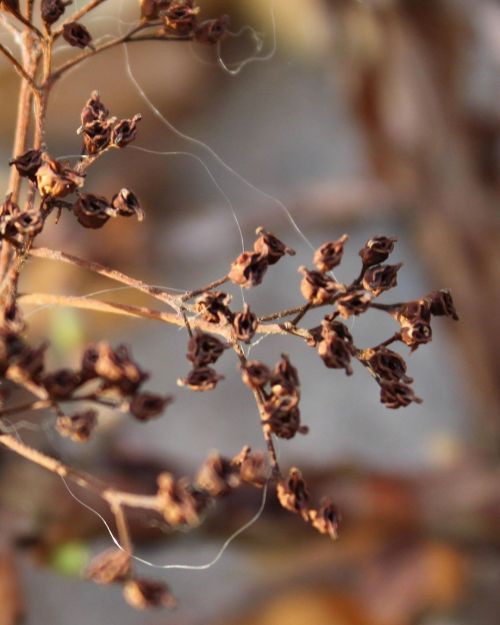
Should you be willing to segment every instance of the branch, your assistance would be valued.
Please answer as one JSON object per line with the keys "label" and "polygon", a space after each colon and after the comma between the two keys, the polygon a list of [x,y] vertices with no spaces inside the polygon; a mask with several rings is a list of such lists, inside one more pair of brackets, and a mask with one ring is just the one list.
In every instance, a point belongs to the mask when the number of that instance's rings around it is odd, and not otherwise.
{"label": "branch", "polygon": [[104,2],[106,0],[92,0],[85,5],[74,13],[67,17],[57,29],[53,31],[53,35],[54,41],[61,35],[64,29],[64,26],[70,23],[78,21],[81,18]]}
{"label": "branch", "polygon": [[151,286],[137,279],[130,277],[123,273],[117,270],[109,268],[99,263],[82,259],[73,255],[47,248],[32,248],[29,252],[30,256],[64,262],[75,265],[93,272],[136,289],[149,295],[167,304],[177,312],[179,309],[179,302],[177,297],[171,295],[156,287]]}
{"label": "branch", "polygon": [[22,66],[9,51],[9,50],[0,43],[0,52],[2,52],[12,64],[19,75],[29,84],[31,88],[34,92],[38,92],[38,88],[29,74],[25,70]]}
{"label": "branch", "polygon": [[133,37],[133,35],[142,30],[153,26],[153,24],[146,24],[142,22],[135,26],[127,33],[99,46],[92,50],[88,50],[75,57],[70,59],[54,71],[49,81],[53,83],[59,79],[65,72],[91,57],[111,48],[124,43],[130,43],[140,41],[154,40],[161,41],[188,41],[192,40],[192,36],[171,36],[160,34],[156,35],[150,34],[139,37]]}
{"label": "branch", "polygon": [[93,476],[68,466],[61,462],[27,445],[14,436],[7,434],[0,434],[0,444],[37,465],[64,479],[70,480],[79,486],[90,490],[99,496],[109,504],[116,518],[118,508],[125,506],[160,511],[159,498],[155,495],[141,495],[113,489]]}

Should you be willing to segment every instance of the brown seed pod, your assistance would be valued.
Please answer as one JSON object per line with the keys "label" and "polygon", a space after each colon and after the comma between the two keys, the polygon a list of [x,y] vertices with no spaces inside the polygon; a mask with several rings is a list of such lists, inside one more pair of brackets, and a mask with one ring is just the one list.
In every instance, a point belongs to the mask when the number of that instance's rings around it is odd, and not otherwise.
{"label": "brown seed pod", "polygon": [[258,321],[256,315],[252,313],[248,305],[246,303],[242,311],[234,315],[232,322],[235,338],[248,344],[251,341],[258,327]]}
{"label": "brown seed pod", "polygon": [[62,35],[69,45],[83,49],[87,47],[93,48],[92,43],[92,37],[86,27],[77,22],[71,22],[63,25],[63,31]]}
{"label": "brown seed pod", "polygon": [[70,438],[72,441],[80,443],[87,442],[92,434],[97,424],[97,412],[90,410],[89,410],[69,416],[59,416],[56,422],[56,430],[61,436]]}
{"label": "brown seed pod", "polygon": [[320,272],[326,272],[330,271],[341,263],[343,255],[344,247],[345,242],[348,240],[348,235],[345,234],[337,240],[325,243],[318,248],[315,252],[313,261],[315,265]]}
{"label": "brown seed pod", "polygon": [[246,288],[250,288],[261,284],[269,264],[267,257],[255,252],[244,252],[232,263],[228,278],[234,283]]}
{"label": "brown seed pod", "polygon": [[99,584],[105,585],[122,581],[129,576],[131,569],[131,558],[129,553],[117,548],[111,548],[95,556],[90,563],[85,573],[85,577]]}
{"label": "brown seed pod", "polygon": [[189,373],[186,378],[177,380],[177,384],[180,386],[187,386],[190,390],[203,392],[213,390],[217,385],[219,381],[224,379],[224,376],[220,375],[212,368],[207,366],[193,368]]}

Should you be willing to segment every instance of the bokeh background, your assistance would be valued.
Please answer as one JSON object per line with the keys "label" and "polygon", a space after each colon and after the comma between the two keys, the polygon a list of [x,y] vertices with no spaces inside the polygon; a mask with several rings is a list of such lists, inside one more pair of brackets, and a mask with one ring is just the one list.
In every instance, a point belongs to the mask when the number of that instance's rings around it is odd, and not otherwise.
{"label": "bokeh background", "polygon": [[[374,234],[398,236],[394,260],[404,262],[399,284],[387,301],[412,299],[436,288],[451,287],[461,321],[435,320],[433,342],[408,357],[410,372],[425,403],[394,412],[379,405],[377,386],[359,367],[351,378],[323,367],[314,351],[285,337],[267,338],[252,348],[252,355],[272,364],[286,350],[301,372],[303,421],[311,427],[310,435],[278,443],[281,465],[301,467],[315,496],[329,493],[344,513],[340,541],[333,543],[313,532],[269,498],[262,517],[231,545],[219,562],[208,571],[140,571],[168,580],[181,605],[175,613],[138,614],[124,604],[119,589],[99,588],[79,578],[88,558],[111,543],[100,521],[70,495],[59,480],[5,451],[0,452],[0,624],[55,625],[102,623],[136,625],[496,625],[500,618],[500,327],[499,165],[500,151],[500,5],[494,0],[203,0],[206,15],[230,14],[234,32],[244,29],[221,48],[228,67],[255,54],[255,36],[262,36],[261,56],[233,75],[221,66],[213,49],[184,43],[129,44],[129,70],[123,47],[104,53],[69,74],[54,90],[48,117],[47,145],[54,156],[79,154],[79,113],[90,92],[96,88],[114,115],[144,114],[135,147],[106,155],[88,175],[87,189],[107,196],[126,185],[138,193],[148,217],[143,224],[117,219],[98,232],[81,229],[68,215],[43,233],[43,244],[110,265],[155,284],[184,289],[196,287],[227,272],[228,263],[242,250],[235,214],[248,246],[256,226],[265,225],[297,250],[297,256],[272,268],[262,287],[247,294],[252,308],[264,314],[300,302],[298,265],[311,263],[311,248],[348,232],[350,239],[338,278],[351,280],[359,270],[358,249]],[[66,308],[25,309],[32,339],[49,337],[53,365],[75,365],[83,345],[95,338],[127,343],[152,375],[150,388],[176,394],[176,402],[160,420],[143,425],[108,414],[92,443],[81,447],[58,440],[46,414],[18,434],[43,450],[122,486],[147,492],[162,469],[190,475],[213,448],[232,456],[247,442],[257,449],[264,446],[255,407],[240,381],[230,354],[220,362],[227,380],[211,394],[195,394],[176,388],[176,379],[187,372],[185,333],[163,326]],[[211,560],[227,537],[257,512],[260,494],[248,490],[224,501],[197,532],[171,535],[130,515],[139,555],[159,564],[201,564]],[[115,287],[114,283],[51,261],[31,260],[23,276],[20,290],[81,295]],[[0,67],[0,187],[6,188],[19,78],[1,58]],[[96,40],[138,19],[137,3],[108,1],[84,21]],[[393,331],[391,321],[370,313],[351,327],[358,345],[373,345]],[[124,289],[96,296],[137,305],[148,300]],[[138,91],[137,84],[167,121],[162,121]],[[73,54],[59,42],[56,60]],[[74,492],[105,513],[88,493]],[[0,27],[1,42],[16,47]]]}

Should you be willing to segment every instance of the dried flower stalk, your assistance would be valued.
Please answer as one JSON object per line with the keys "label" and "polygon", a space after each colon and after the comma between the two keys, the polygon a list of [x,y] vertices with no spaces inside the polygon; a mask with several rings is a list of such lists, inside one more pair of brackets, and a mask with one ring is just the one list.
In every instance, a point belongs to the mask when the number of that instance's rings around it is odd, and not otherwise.
{"label": "dried flower stalk", "polygon": [[[22,59],[17,59],[1,44],[0,51],[22,78],[9,188],[0,210],[0,369],[3,380],[27,390],[34,399],[27,404],[0,409],[0,445],[51,472],[94,492],[106,502],[113,513],[122,550],[106,551],[91,564],[87,576],[100,584],[121,583],[125,599],[136,608],[173,607],[176,601],[163,583],[136,578],[131,561],[133,550],[126,514],[127,507],[156,511],[169,525],[194,527],[201,523],[212,502],[246,483],[258,488],[268,483],[275,485],[278,500],[285,509],[297,514],[319,532],[337,538],[341,516],[329,498],[314,504],[300,470],[294,467],[284,475],[277,459],[274,437],[288,439],[308,431],[300,416],[301,387],[299,373],[285,353],[273,365],[247,359],[241,346],[256,337],[270,334],[293,335],[315,350],[326,367],[353,373],[352,362],[357,359],[379,383],[381,402],[393,410],[421,400],[414,394],[403,357],[387,347],[398,342],[412,351],[432,339],[431,318],[437,316],[457,317],[449,291],[436,291],[415,301],[388,305],[375,301],[380,294],[394,287],[401,265],[384,264],[394,249],[395,238],[380,236],[370,239],[361,250],[361,272],[348,284],[340,283],[327,272],[341,263],[347,235],[321,245],[313,255],[315,269],[299,268],[304,278],[296,284],[305,301],[292,308],[260,315],[246,307],[233,311],[229,294],[216,290],[229,282],[249,289],[260,285],[275,264],[296,253],[272,233],[259,226],[252,250],[245,251],[228,266],[227,274],[205,286],[175,296],[116,270],[62,251],[33,246],[52,212],[76,219],[84,228],[103,228],[112,219],[136,217],[141,222],[145,212],[132,190],[120,189],[111,199],[84,192],[86,173],[107,150],[127,148],[139,131],[140,114],[120,120],[112,116],[96,91],[84,104],[77,133],[83,138],[82,157],[73,167],[54,158],[44,147],[45,116],[52,88],[67,71],[88,59],[124,42],[151,40],[217,43],[228,30],[227,16],[201,21],[195,0],[142,0],[138,22],[126,33],[97,46],[92,43],[92,34],[79,21],[105,0],[93,0],[67,17],[68,3],[61,0],[41,0],[42,32],[33,23],[33,3],[29,0],[24,12],[15,0],[1,0],[0,11],[8,11],[23,30]],[[161,473],[155,495],[142,495],[120,491],[19,441],[3,425],[2,417],[48,408],[56,415],[55,431],[79,444],[92,437],[102,406],[126,413],[141,422],[156,418],[172,403],[172,395],[158,395],[142,389],[149,376],[124,345],[114,347],[103,341],[85,348],[79,368],[47,371],[45,363],[47,344],[32,348],[22,337],[26,327],[19,304],[52,304],[144,318],[184,327],[188,331],[187,358],[190,368],[182,374],[179,385],[204,393],[225,382],[215,367],[228,348],[234,352],[242,380],[254,396],[268,453],[252,452],[247,446],[233,458],[211,455],[192,480]],[[125,284],[169,306],[169,311],[62,295],[18,292],[18,277],[28,256],[68,263]],[[371,309],[390,315],[399,328],[386,340],[370,348],[359,348],[341,318],[364,314]],[[61,36],[74,47],[84,50],[54,69],[52,44]],[[310,329],[301,324],[310,310],[326,308],[322,324]],[[23,183],[28,190],[23,205],[18,204]],[[31,119],[31,103],[35,103],[35,116]]]}

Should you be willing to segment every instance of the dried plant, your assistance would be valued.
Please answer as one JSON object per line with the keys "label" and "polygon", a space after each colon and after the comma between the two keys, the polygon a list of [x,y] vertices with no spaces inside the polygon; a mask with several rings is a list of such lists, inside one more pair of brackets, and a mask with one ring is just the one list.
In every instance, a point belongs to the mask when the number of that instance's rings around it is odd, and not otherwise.
{"label": "dried plant", "polygon": [[[112,116],[96,91],[84,104],[77,133],[82,139],[81,157],[73,167],[51,156],[45,142],[45,119],[51,91],[59,79],[85,59],[125,42],[152,40],[193,40],[214,45],[225,35],[229,24],[227,16],[201,20],[195,0],[142,0],[138,22],[127,33],[95,46],[90,32],[79,21],[105,0],[93,0],[66,18],[68,3],[62,0],[42,0],[39,16],[30,0],[22,10],[16,0],[0,0],[2,26],[15,31],[22,43],[21,60],[0,44],[0,49],[22,78],[9,190],[0,209],[1,277],[0,365],[6,398],[10,387],[21,387],[32,395],[32,402],[0,410],[0,444],[30,461],[97,494],[108,504],[115,519],[120,546],[95,557],[88,570],[88,577],[99,584],[121,583],[125,599],[136,608],[176,605],[168,587],[161,582],[137,578],[132,568],[133,552],[126,511],[133,508],[160,515],[170,527],[197,527],[215,501],[245,484],[258,488],[273,486],[281,506],[297,515],[319,532],[336,539],[341,515],[328,497],[315,504],[299,469],[281,470],[275,450],[274,437],[286,439],[308,432],[300,413],[301,386],[298,371],[284,353],[273,366],[246,358],[242,344],[268,334],[293,336],[315,350],[327,368],[353,373],[352,360],[359,360],[380,387],[380,400],[387,408],[396,409],[421,400],[414,394],[404,358],[388,347],[399,343],[413,351],[432,339],[431,320],[434,315],[458,319],[448,290],[435,291],[414,301],[390,304],[378,303],[378,296],[396,285],[401,264],[386,264],[397,240],[387,236],[374,236],[360,249],[360,274],[347,284],[341,283],[330,272],[341,263],[347,235],[321,245],[313,255],[314,269],[300,267],[300,292],[306,303],[262,316],[245,305],[241,311],[231,308],[231,296],[217,289],[230,282],[245,289],[258,287],[274,264],[296,253],[272,233],[258,227],[252,250],[244,251],[231,264],[225,276],[195,290],[173,295],[114,269],[60,251],[34,246],[36,237],[49,223],[50,214],[76,219],[83,228],[99,229],[111,219],[144,217],[144,210],[133,191],[123,187],[111,199],[84,192],[86,173],[108,150],[123,149],[137,137],[140,114],[122,120]],[[247,445],[231,459],[212,454],[191,479],[164,472],[158,476],[156,494],[143,495],[122,491],[30,447],[12,435],[3,418],[48,408],[56,415],[55,430],[79,444],[89,440],[98,422],[100,408],[115,409],[144,422],[159,417],[172,401],[172,396],[154,394],[142,388],[149,377],[124,345],[113,347],[106,340],[85,347],[79,368],[48,371],[44,362],[48,343],[31,347],[23,336],[25,329],[21,304],[54,304],[155,320],[186,328],[189,369],[177,383],[193,391],[208,392],[224,381],[214,366],[228,349],[234,352],[242,380],[254,397],[266,445],[266,452],[253,452]],[[99,300],[38,293],[18,294],[18,279],[27,258],[45,258],[82,267],[140,291],[168,306],[169,312]],[[359,348],[343,321],[373,309],[392,316],[397,327],[393,335],[373,347]],[[60,37],[82,51],[59,66],[53,66],[53,44]],[[320,308],[326,313],[320,325],[308,329],[302,324],[309,311]],[[23,183],[26,197],[20,202]]]}

